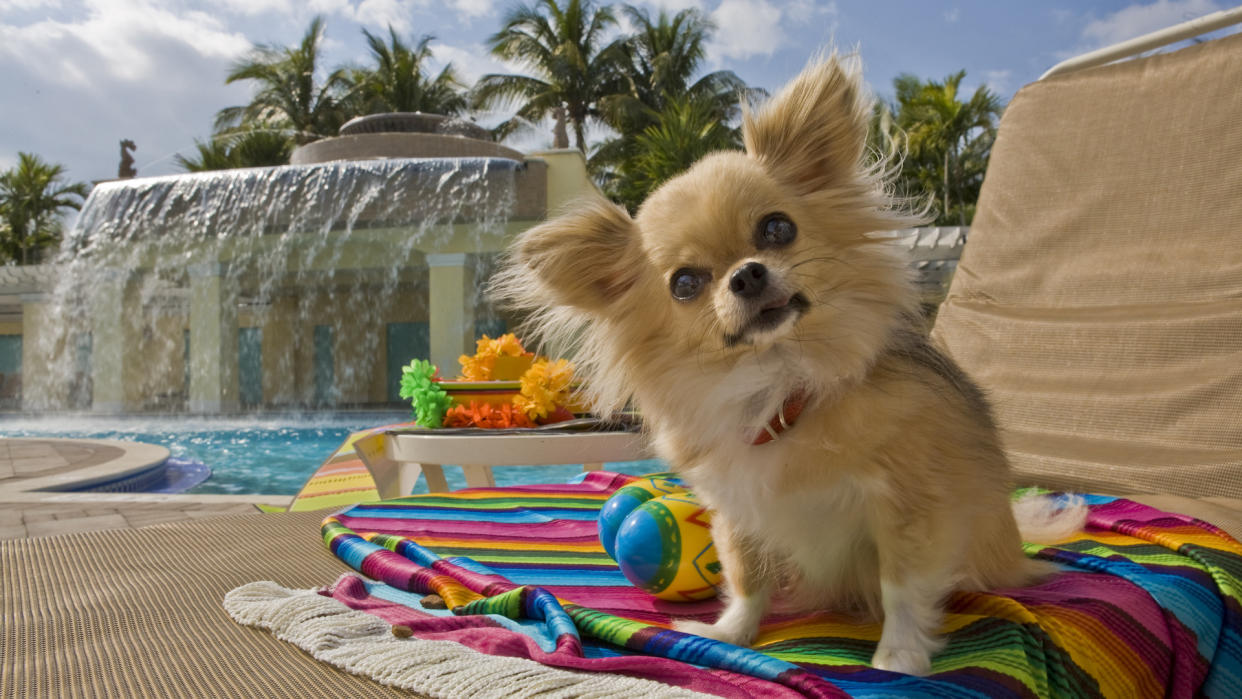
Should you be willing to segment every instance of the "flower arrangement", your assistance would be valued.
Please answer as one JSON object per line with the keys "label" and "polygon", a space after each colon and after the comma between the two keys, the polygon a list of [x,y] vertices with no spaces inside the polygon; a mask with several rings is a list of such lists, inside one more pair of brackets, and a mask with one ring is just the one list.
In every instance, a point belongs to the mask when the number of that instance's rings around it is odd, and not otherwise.
{"label": "flower arrangement", "polygon": [[[456,397],[450,394],[454,382],[442,380],[432,365],[425,360],[415,360],[403,370],[401,396],[411,399],[418,425],[425,427],[472,427],[493,429],[536,426],[570,419],[574,416],[568,408],[573,377],[573,365],[565,359],[553,360],[527,352],[516,336],[510,333],[494,339],[484,336],[477,341],[475,355],[461,355],[461,382],[491,382],[502,384],[506,388],[485,391],[493,400],[466,400],[460,396],[468,392],[458,389]],[[508,389],[514,382],[519,390],[507,399]]]}

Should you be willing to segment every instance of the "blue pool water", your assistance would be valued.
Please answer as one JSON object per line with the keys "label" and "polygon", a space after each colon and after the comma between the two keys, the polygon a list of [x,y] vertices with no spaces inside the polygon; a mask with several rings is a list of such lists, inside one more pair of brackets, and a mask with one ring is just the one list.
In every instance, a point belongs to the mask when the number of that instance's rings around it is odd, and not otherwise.
{"label": "blue pool water", "polygon": [[[284,415],[268,417],[205,418],[197,417],[114,417],[82,416],[43,418],[0,418],[0,436],[120,439],[160,445],[169,449],[173,456],[200,461],[212,469],[212,476],[188,493],[217,494],[295,494],[314,471],[340,446],[350,433],[370,427],[406,421],[409,413],[367,413],[328,415]],[[497,485],[565,481],[582,471],[578,465],[539,467],[501,467],[493,470]],[[651,460],[607,465],[610,469],[635,474],[666,470],[660,462]],[[451,488],[466,487],[460,469],[445,468],[446,476]],[[414,492],[426,492],[426,484],[422,480]]]}

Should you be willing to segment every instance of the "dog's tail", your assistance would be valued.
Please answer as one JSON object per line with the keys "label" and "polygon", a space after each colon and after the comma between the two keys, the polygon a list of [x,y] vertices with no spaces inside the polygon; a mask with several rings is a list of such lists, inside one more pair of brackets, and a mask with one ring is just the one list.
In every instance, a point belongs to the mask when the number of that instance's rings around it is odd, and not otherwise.
{"label": "dog's tail", "polygon": [[1042,493],[1028,493],[1020,496],[1012,501],[1012,508],[1022,539],[1029,542],[1045,544],[1057,543],[1066,539],[1083,530],[1086,523],[1088,508],[1083,498],[1077,495],[1058,495]]}

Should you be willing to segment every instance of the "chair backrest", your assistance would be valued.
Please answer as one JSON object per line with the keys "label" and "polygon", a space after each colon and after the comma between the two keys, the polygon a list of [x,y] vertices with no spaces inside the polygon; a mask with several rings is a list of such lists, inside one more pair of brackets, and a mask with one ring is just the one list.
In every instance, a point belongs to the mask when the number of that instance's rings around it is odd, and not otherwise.
{"label": "chair backrest", "polygon": [[1187,495],[1242,496],[1242,35],[1234,35],[1174,52],[1082,71],[1030,84],[1017,94],[1003,116],[967,245],[932,335],[989,394],[1020,482],[1104,492],[1166,492]]}

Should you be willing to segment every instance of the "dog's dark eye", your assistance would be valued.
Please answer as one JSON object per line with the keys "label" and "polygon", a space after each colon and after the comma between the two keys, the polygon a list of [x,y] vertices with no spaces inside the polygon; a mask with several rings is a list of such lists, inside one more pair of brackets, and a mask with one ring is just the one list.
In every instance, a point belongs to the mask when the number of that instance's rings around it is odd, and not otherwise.
{"label": "dog's dark eye", "polygon": [[783,213],[773,213],[762,219],[756,232],[756,246],[761,249],[785,246],[793,242],[797,234],[796,224]]}
{"label": "dog's dark eye", "polygon": [[674,272],[670,281],[670,287],[673,298],[684,301],[690,300],[698,296],[705,286],[709,275],[706,271],[682,268]]}

